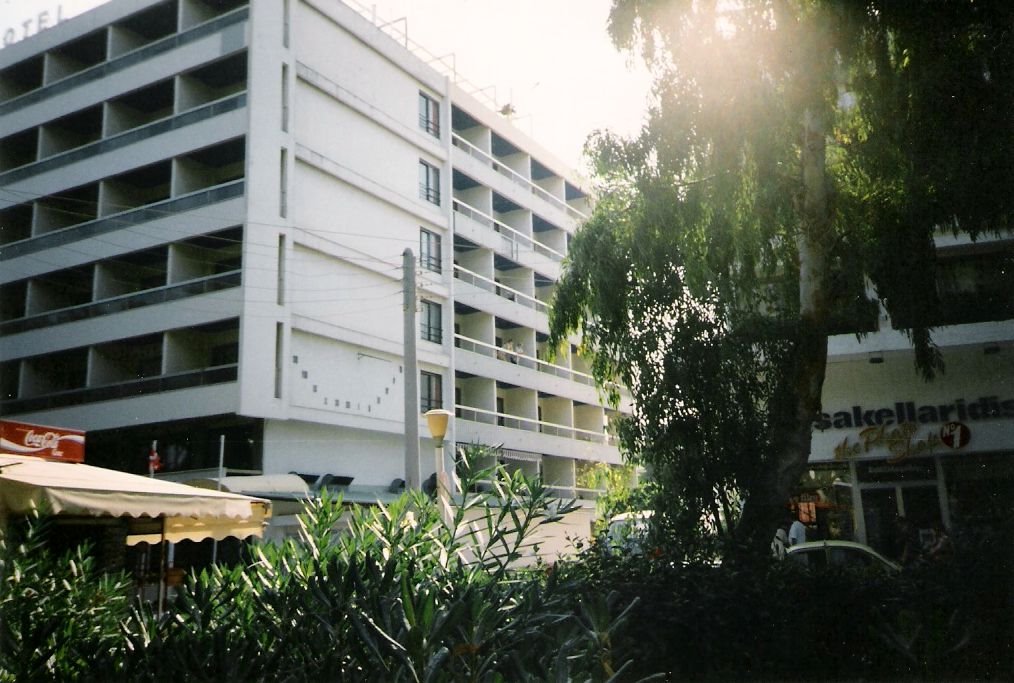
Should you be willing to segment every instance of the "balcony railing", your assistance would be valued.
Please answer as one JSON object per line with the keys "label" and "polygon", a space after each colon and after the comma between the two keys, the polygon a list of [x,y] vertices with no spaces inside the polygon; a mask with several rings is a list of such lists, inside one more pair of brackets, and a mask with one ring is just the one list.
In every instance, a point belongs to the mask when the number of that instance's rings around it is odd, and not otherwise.
{"label": "balcony railing", "polygon": [[37,396],[0,401],[0,413],[9,414],[39,411],[79,404],[129,398],[175,390],[236,381],[238,374],[238,364],[231,364],[162,375],[95,387],[85,387],[60,391]]}
{"label": "balcony railing", "polygon": [[456,199],[453,203],[454,211],[500,234],[504,241],[506,250],[512,258],[516,259],[520,245],[528,249],[546,256],[557,262],[563,262],[564,255],[551,248],[469,205]]}
{"label": "balcony railing", "polygon": [[592,376],[563,366],[553,364],[531,356],[483,342],[457,333],[454,338],[456,347],[481,355],[529,368],[589,386],[595,386],[595,381]]}
{"label": "balcony railing", "polygon": [[583,500],[595,500],[607,494],[607,489],[598,489],[573,486],[555,485],[550,484],[545,487],[556,496],[562,499],[571,498],[575,498]]}
{"label": "balcony railing", "polygon": [[246,106],[246,92],[217,100],[176,115],[167,117],[140,127],[136,128],[51,156],[36,161],[0,174],[0,185],[6,185],[83,160],[124,148],[146,139],[181,129],[208,119],[242,108]]}
{"label": "balcony railing", "polygon": [[[246,21],[249,15],[249,7],[242,7],[179,33],[175,33],[93,66],[0,103],[0,117],[16,109],[30,105],[83,86],[136,65],[150,60],[157,56],[223,31],[235,24]],[[240,44],[235,49],[242,49],[246,44]]]}
{"label": "balcony railing", "polygon": [[567,202],[534,183],[474,145],[456,133],[452,137],[452,142],[455,147],[462,149],[465,153],[493,169],[510,180],[516,185],[552,204],[574,218],[585,221],[589,216],[571,206]]}
{"label": "balcony railing", "polygon": [[241,271],[230,272],[197,279],[97,301],[0,322],[0,337],[55,325],[87,319],[151,305],[159,304],[239,286],[241,282]]}
{"label": "balcony railing", "polygon": [[455,264],[454,269],[455,277],[463,281],[473,285],[485,291],[490,292],[508,300],[543,313],[548,313],[548,306],[543,302],[532,296],[526,294],[478,274]]}
{"label": "balcony railing", "polygon": [[614,446],[619,444],[617,437],[609,434],[567,426],[469,406],[456,403],[455,408],[455,416],[460,419],[483,424],[494,425],[530,432],[536,432],[549,435]]}
{"label": "balcony railing", "polygon": [[0,261],[8,260],[116,231],[229,200],[244,195],[245,180],[239,179],[187,194],[101,217],[0,246]]}

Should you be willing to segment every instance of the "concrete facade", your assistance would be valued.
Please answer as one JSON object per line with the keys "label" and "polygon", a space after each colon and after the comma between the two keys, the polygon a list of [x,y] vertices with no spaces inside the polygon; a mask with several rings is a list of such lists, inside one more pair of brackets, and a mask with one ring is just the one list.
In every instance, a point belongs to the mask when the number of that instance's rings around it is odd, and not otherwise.
{"label": "concrete facade", "polygon": [[[575,345],[549,350],[546,310],[570,238],[591,207],[580,179],[495,111],[412,53],[351,6],[334,0],[116,0],[0,50],[0,245],[2,413],[20,420],[87,430],[90,463],[141,472],[152,439],[169,471],[209,468],[217,462],[220,435],[226,435],[225,465],[232,470],[350,475],[356,485],[384,487],[405,475],[405,359],[402,254],[410,248],[417,258],[416,325],[421,406],[453,409],[451,442],[503,445],[504,459],[575,495],[581,464],[621,461],[608,424],[618,413],[603,405]],[[422,477],[432,473],[432,442],[421,438]]]}

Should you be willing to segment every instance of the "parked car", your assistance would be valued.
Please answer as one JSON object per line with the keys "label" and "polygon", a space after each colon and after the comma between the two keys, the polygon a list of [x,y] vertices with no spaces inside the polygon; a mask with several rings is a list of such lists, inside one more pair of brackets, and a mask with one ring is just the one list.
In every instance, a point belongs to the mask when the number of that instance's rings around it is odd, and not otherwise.
{"label": "parked car", "polygon": [[653,512],[648,510],[617,514],[611,517],[606,535],[606,546],[610,552],[636,555],[640,555],[644,553],[650,522]]}
{"label": "parked car", "polygon": [[786,549],[786,559],[803,565],[812,569],[823,569],[829,567],[850,567],[892,573],[901,572],[901,565],[885,557],[872,548],[857,542],[834,540],[823,540],[797,544]]}

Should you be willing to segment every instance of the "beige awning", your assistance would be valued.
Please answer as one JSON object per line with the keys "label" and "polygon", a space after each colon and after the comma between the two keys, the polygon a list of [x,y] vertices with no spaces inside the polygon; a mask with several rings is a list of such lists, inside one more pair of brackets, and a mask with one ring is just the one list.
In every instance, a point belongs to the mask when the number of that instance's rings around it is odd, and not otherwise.
{"label": "beige awning", "polygon": [[25,456],[0,455],[0,513],[25,514],[37,509],[56,514],[103,517],[151,518],[164,520],[164,533],[128,535],[128,544],[143,542],[215,539],[219,540],[231,536],[242,538],[261,535],[265,520],[270,517],[270,502],[238,494],[197,488],[177,483],[76,463],[52,462]]}

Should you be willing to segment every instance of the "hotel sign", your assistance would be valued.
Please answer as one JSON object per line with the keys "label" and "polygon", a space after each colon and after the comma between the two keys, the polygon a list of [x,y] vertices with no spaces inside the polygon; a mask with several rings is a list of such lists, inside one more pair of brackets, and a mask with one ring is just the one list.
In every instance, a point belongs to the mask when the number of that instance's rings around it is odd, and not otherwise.
{"label": "hotel sign", "polygon": [[36,12],[18,21],[2,27],[2,46],[6,47],[38,33],[59,23],[64,20],[62,4],[54,7]]}
{"label": "hotel sign", "polygon": [[27,423],[0,420],[0,453],[18,455],[40,457],[49,460],[69,462],[84,462],[85,432],[76,430],[44,426]]}

